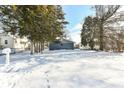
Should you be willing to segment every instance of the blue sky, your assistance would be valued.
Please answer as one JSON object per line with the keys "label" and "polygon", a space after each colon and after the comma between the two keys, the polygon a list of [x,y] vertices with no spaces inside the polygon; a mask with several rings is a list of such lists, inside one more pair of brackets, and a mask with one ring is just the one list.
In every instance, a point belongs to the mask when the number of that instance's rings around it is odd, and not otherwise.
{"label": "blue sky", "polygon": [[65,5],[61,7],[63,7],[64,14],[65,12],[65,16],[66,20],[70,23],[67,25],[67,29],[69,30],[72,40],[76,42],[79,42],[80,37],[79,33],[80,33],[81,24],[86,16],[91,15],[95,14],[94,13],[94,10],[90,8],[92,7],[89,5]]}

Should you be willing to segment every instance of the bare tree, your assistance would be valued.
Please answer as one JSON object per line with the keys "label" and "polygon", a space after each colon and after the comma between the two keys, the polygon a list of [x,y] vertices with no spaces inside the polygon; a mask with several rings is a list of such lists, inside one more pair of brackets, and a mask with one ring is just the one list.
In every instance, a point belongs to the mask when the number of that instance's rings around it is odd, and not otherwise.
{"label": "bare tree", "polygon": [[104,38],[103,40],[104,36],[104,24],[109,18],[113,16],[120,7],[120,5],[95,5],[96,16],[99,18],[99,31],[100,29],[99,34],[100,48],[100,50],[103,50],[104,48]]}
{"label": "bare tree", "polygon": [[105,51],[107,49],[108,50],[120,52],[124,51],[124,11],[118,11],[104,23],[104,41],[105,39],[104,46]]}

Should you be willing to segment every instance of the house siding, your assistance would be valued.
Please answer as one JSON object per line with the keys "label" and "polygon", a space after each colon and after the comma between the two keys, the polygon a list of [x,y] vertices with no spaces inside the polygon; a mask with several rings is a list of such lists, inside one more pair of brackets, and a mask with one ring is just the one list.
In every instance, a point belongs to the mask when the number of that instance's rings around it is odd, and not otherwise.
{"label": "house siding", "polygon": [[50,50],[54,50],[67,49],[74,49],[74,43],[72,42],[62,42],[58,43],[52,42],[54,43],[50,43],[49,48]]}
{"label": "house siding", "polygon": [[[2,46],[4,48],[12,48],[24,50],[26,49],[24,48],[28,48],[30,43],[29,43],[27,38],[26,37],[22,38],[12,36],[4,33],[5,34],[1,33],[0,36],[0,46]],[[7,44],[6,42],[7,40]]]}
{"label": "house siding", "polygon": [[[14,44],[13,40],[14,39],[8,36],[4,35],[2,35],[4,36],[0,36],[1,41],[0,42],[1,45],[7,48],[13,48],[13,42]],[[7,44],[5,44],[5,41],[7,41]]]}

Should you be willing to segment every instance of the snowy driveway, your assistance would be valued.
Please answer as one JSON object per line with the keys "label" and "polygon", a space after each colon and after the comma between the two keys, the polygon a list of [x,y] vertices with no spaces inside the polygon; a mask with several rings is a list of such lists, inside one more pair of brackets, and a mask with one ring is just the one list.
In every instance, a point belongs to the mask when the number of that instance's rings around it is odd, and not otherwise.
{"label": "snowy driveway", "polygon": [[113,88],[119,87],[123,87],[124,89],[124,54],[122,53],[114,53],[98,52],[94,51],[74,50],[63,50],[59,51],[45,51],[44,54],[30,55],[28,53],[24,53],[13,55],[11,55],[11,63],[10,67],[5,67],[4,64],[4,56],[0,56],[0,87],[5,87],[28,88],[76,88],[91,87],[95,88],[96,87],[115,87]]}

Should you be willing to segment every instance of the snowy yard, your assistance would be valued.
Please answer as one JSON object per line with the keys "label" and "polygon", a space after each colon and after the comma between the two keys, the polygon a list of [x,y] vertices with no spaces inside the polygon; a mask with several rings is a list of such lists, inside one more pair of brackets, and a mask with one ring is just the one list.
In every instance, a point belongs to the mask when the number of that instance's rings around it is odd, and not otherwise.
{"label": "snowy yard", "polygon": [[29,55],[28,53],[20,53],[11,55],[11,63],[10,67],[4,66],[4,56],[0,56],[0,87],[4,87],[27,88],[73,88],[94,87],[92,88],[99,87],[114,87],[112,88],[120,87],[124,87],[124,54],[122,53],[116,53],[98,52],[94,51],[76,50],[62,50],[60,51],[44,51],[44,54]]}

